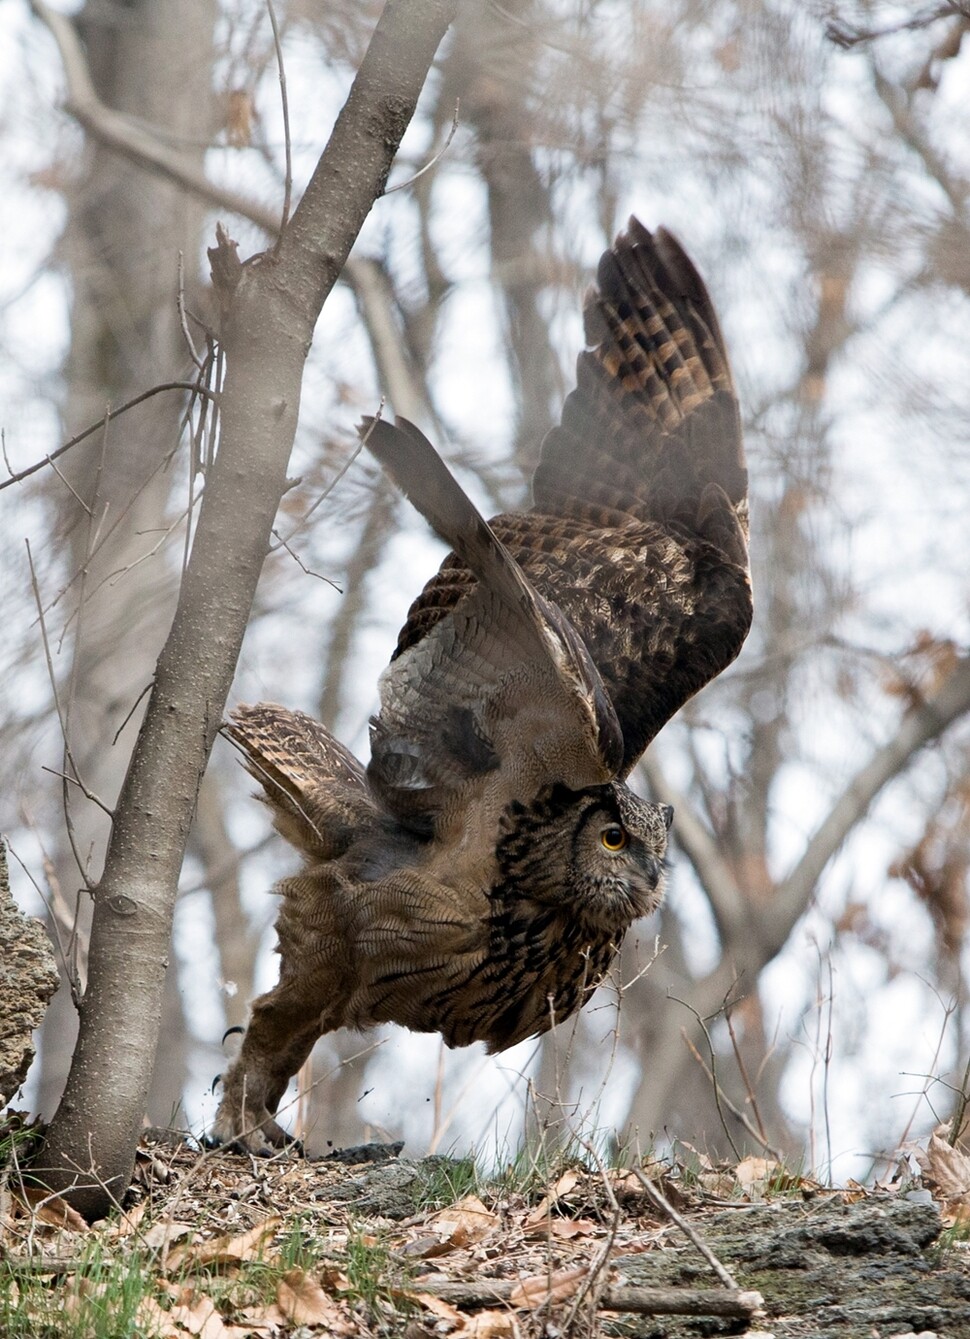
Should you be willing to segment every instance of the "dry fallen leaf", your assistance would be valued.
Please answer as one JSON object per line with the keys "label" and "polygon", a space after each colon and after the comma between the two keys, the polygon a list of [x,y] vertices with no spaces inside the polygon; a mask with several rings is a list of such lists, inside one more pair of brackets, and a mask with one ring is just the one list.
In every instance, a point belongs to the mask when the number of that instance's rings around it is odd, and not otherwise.
{"label": "dry fallen leaf", "polygon": [[185,1339],[186,1334],[198,1336],[202,1339],[244,1339],[253,1333],[252,1325],[239,1326],[224,1320],[210,1297],[201,1293],[192,1285],[186,1285],[176,1288],[170,1286],[169,1291],[176,1300],[168,1311],[147,1297],[139,1305],[139,1316],[144,1311],[145,1322],[152,1321],[156,1331],[161,1326],[162,1339]]}
{"label": "dry fallen leaf", "polygon": [[639,1195],[643,1193],[642,1184],[634,1172],[626,1169],[613,1169],[606,1174],[615,1193]]}
{"label": "dry fallen leaf", "polygon": [[22,1208],[42,1223],[72,1231],[89,1232],[89,1226],[82,1216],[63,1199],[57,1195],[37,1187],[24,1186],[17,1194],[16,1198],[20,1200]]}
{"label": "dry fallen leaf", "polygon": [[948,1126],[940,1126],[931,1134],[926,1152],[917,1152],[916,1156],[928,1184],[935,1190],[950,1212],[961,1218],[966,1218],[970,1212],[970,1158],[960,1145],[951,1145],[944,1136]]}
{"label": "dry fallen leaf", "polygon": [[351,1291],[352,1283],[346,1272],[333,1265],[325,1265],[319,1269],[318,1276],[322,1286],[331,1294],[341,1291]]}
{"label": "dry fallen leaf", "polygon": [[403,1300],[420,1305],[439,1319],[462,1326],[467,1318],[452,1304],[432,1293],[409,1290],[400,1290],[395,1292],[394,1296],[400,1296]]}
{"label": "dry fallen leaf", "polygon": [[510,1312],[484,1310],[466,1318],[463,1328],[455,1332],[453,1339],[458,1335],[462,1339],[510,1339],[517,1339],[519,1331],[514,1317]]}
{"label": "dry fallen leaf", "polygon": [[141,1240],[149,1249],[160,1249],[168,1247],[195,1231],[194,1225],[169,1218],[163,1218],[150,1226],[142,1235]]}
{"label": "dry fallen leaf", "polygon": [[552,1273],[533,1276],[520,1280],[513,1288],[509,1297],[509,1306],[533,1310],[544,1304],[560,1302],[574,1295],[581,1284],[588,1276],[588,1268],[584,1265]]}
{"label": "dry fallen leaf", "polygon": [[[679,1147],[689,1153],[696,1161],[698,1169],[710,1171],[715,1170],[714,1165],[709,1156],[687,1141],[683,1140],[677,1140]],[[653,1161],[642,1166],[641,1170],[650,1179],[665,1179],[669,1170],[662,1161]],[[683,1159],[678,1158],[678,1162],[683,1166]]]}
{"label": "dry fallen leaf", "polygon": [[777,1161],[754,1156],[748,1156],[738,1163],[735,1169],[735,1178],[748,1197],[763,1198],[769,1184],[781,1169]]}
{"label": "dry fallen leaf", "polygon": [[165,1272],[172,1272],[184,1266],[201,1266],[213,1264],[227,1264],[266,1258],[266,1246],[275,1234],[282,1221],[281,1215],[272,1215],[248,1231],[234,1236],[227,1234],[205,1241],[193,1242],[174,1247],[165,1257],[164,1266]]}
{"label": "dry fallen leaf", "polygon": [[234,1310],[234,1322],[251,1339],[257,1336],[265,1336],[270,1339],[280,1334],[285,1334],[291,1331],[290,1323],[277,1304],[275,1302],[268,1304],[259,1304]]}
{"label": "dry fallen leaf", "polygon": [[184,1339],[184,1330],[178,1329],[169,1312],[159,1304],[155,1298],[148,1294],[139,1301],[136,1311],[136,1321],[146,1332],[161,1339]]}
{"label": "dry fallen leaf", "polygon": [[705,1194],[715,1198],[724,1199],[730,1199],[736,1188],[736,1178],[726,1171],[701,1171],[698,1175],[698,1181]]}
{"label": "dry fallen leaf", "polygon": [[277,1305],[285,1317],[296,1324],[315,1325],[326,1325],[328,1335],[352,1335],[356,1329],[341,1306],[325,1292],[318,1282],[297,1267],[291,1270],[280,1280],[277,1291]]}
{"label": "dry fallen leaf", "polygon": [[431,1259],[448,1253],[454,1248],[451,1240],[444,1240],[438,1235],[424,1233],[404,1243],[399,1249],[398,1254],[405,1259]]}
{"label": "dry fallen leaf", "polygon": [[148,1201],[143,1201],[122,1212],[117,1220],[111,1224],[106,1234],[109,1238],[125,1238],[137,1232],[148,1208]]}
{"label": "dry fallen leaf", "polygon": [[574,1169],[568,1169],[559,1179],[551,1190],[542,1199],[528,1215],[525,1222],[525,1226],[527,1230],[539,1223],[544,1221],[549,1217],[551,1210],[558,1200],[573,1190],[580,1180],[580,1174]]}
{"label": "dry fallen leaf", "polygon": [[426,1224],[449,1249],[463,1248],[481,1240],[498,1224],[497,1216],[489,1211],[477,1196],[472,1195],[433,1215]]}

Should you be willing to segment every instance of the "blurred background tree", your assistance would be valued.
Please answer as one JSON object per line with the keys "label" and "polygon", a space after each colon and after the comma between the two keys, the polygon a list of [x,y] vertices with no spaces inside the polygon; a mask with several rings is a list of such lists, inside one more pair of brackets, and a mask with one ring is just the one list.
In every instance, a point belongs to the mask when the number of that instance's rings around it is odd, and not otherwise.
{"label": "blurred background tree", "polygon": [[[315,1055],[300,1118],[311,1146],[361,1141],[366,1127],[421,1148],[476,1145],[487,1158],[516,1146],[527,1114],[559,1137],[578,1126],[648,1143],[678,1138],[710,1152],[770,1147],[857,1174],[872,1155],[946,1114],[966,1047],[968,756],[967,500],[970,495],[970,276],[967,17],[949,4],[908,25],[891,4],[802,5],[793,1],[498,0],[466,7],[427,87],[391,185],[435,165],[377,206],[318,327],[305,386],[295,484],[285,499],[237,680],[238,699],[275,699],[317,714],[359,753],[397,625],[440,552],[354,445],[353,423],[380,399],[426,427],[485,510],[521,506],[542,436],[557,415],[581,340],[580,295],[595,259],[630,211],[678,232],[705,274],[722,316],[745,410],[752,485],[757,626],[740,660],[662,733],[640,780],[678,808],[667,907],[628,943],[615,991],[603,990],[572,1028],[494,1061],[401,1033],[326,1038]],[[273,37],[265,6],[243,0],[87,2],[75,17],[97,97],[133,132],[123,153],[106,143],[107,125],[56,111],[66,75],[48,30],[23,7],[5,6],[2,322],[4,431],[11,469],[24,468],[121,401],[191,370],[176,295],[198,340],[208,310],[202,258],[216,218],[229,220],[244,256],[265,245],[284,190],[284,143]],[[45,1026],[26,1101],[50,1116],[71,1055],[71,993],[83,989],[87,882],[96,880],[108,822],[183,560],[190,474],[180,401],[159,396],[0,498],[6,602],[0,644],[8,690],[1,729],[8,776],[0,806],[20,902],[49,917],[62,953],[66,985]],[[262,891],[291,866],[227,747],[217,747],[203,790],[180,895],[166,1016],[149,1118],[202,1127],[223,1029],[244,1020],[248,998],[272,978],[272,902]],[[316,159],[381,8],[377,4],[279,4],[297,191]],[[29,536],[60,710],[55,709],[22,541]],[[159,147],[178,161],[165,176],[146,162]]]}

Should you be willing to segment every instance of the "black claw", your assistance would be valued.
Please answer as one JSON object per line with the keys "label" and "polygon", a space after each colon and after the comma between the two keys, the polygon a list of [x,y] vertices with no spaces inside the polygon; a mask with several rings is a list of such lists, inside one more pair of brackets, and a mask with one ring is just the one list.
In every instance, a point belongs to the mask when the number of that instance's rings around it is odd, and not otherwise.
{"label": "black claw", "polygon": [[245,1034],[245,1028],[239,1025],[235,1025],[226,1030],[223,1035],[221,1045],[224,1045],[228,1037],[236,1033],[241,1034]]}

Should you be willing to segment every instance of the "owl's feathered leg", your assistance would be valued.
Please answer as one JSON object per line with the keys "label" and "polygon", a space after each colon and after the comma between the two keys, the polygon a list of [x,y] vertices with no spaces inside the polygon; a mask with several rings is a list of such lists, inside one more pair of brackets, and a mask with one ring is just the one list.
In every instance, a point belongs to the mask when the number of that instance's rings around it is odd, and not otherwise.
{"label": "owl's feathered leg", "polygon": [[319,1011],[308,1018],[308,1001],[305,982],[299,977],[290,976],[255,1001],[240,1053],[223,1078],[223,1094],[211,1132],[212,1143],[231,1144],[257,1155],[265,1155],[295,1142],[273,1118],[290,1079],[300,1068],[323,1030]]}
{"label": "owl's feathered leg", "polygon": [[224,1077],[222,1098],[211,1134],[214,1143],[233,1144],[260,1155],[293,1142],[274,1118],[289,1079],[299,1070],[318,1037],[337,1023],[328,1021],[333,1000],[340,997],[340,978],[336,966],[341,960],[340,916],[334,912],[336,888],[332,866],[353,842],[372,830],[379,816],[365,785],[362,765],[322,725],[306,715],[269,703],[236,706],[223,730],[242,752],[248,770],[261,783],[277,829],[305,856],[316,877],[285,879],[277,890],[284,895],[277,924],[282,965],[279,985],[255,1001],[240,1053]]}

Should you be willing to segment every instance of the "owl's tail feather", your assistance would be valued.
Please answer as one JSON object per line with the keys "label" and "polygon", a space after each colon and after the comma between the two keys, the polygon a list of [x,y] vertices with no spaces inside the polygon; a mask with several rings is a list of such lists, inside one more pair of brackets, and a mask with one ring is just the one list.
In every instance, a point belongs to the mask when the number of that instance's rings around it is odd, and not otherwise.
{"label": "owl's tail feather", "polygon": [[357,759],[320,723],[301,712],[270,703],[235,706],[221,731],[240,750],[245,767],[264,789],[263,798],[273,811],[275,826],[290,843],[314,858],[330,860],[345,850],[354,833],[354,826],[374,816],[374,806],[366,786],[364,769]]}

